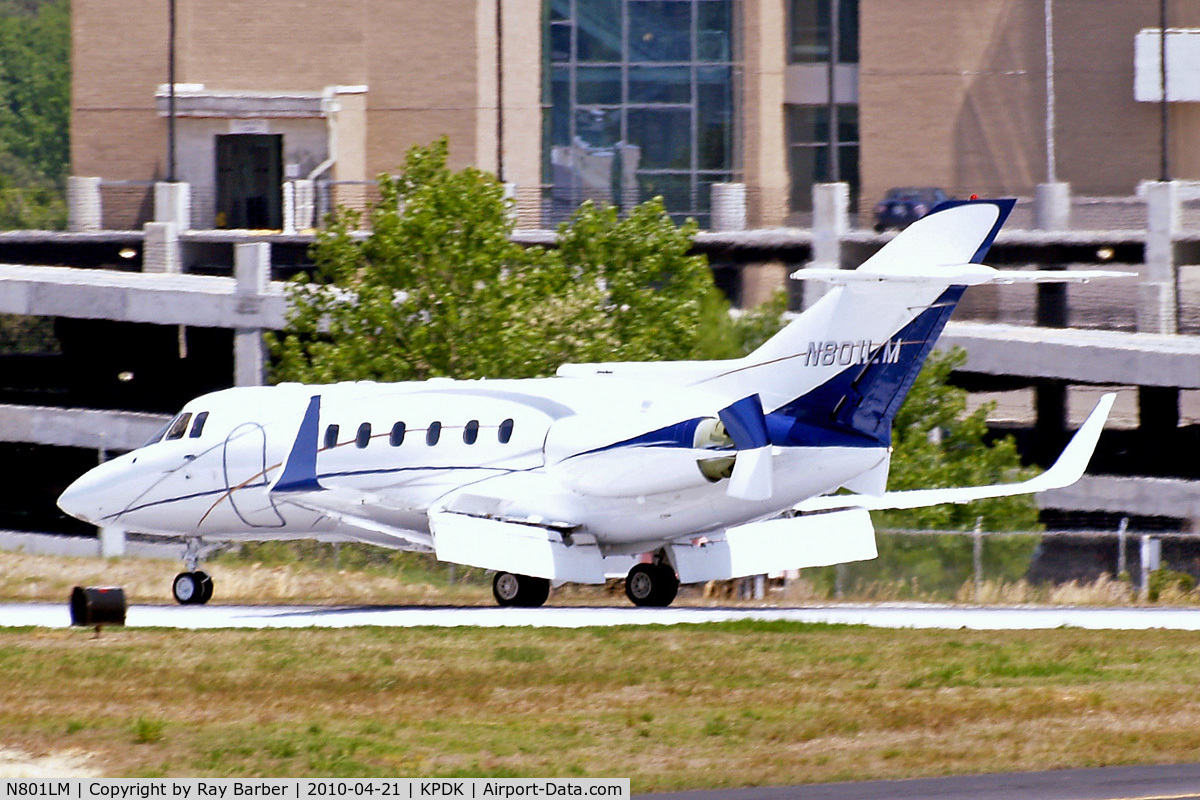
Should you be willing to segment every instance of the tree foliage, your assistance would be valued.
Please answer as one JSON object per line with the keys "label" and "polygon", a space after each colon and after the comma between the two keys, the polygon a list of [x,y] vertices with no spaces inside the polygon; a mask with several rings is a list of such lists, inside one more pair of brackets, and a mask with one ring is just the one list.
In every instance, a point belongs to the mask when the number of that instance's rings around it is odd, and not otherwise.
{"label": "tree foliage", "polygon": [[0,227],[56,228],[65,225],[64,187],[69,165],[70,63],[70,0],[6,0],[0,4]]}
{"label": "tree foliage", "polygon": [[[948,384],[951,372],[965,363],[966,353],[961,349],[932,352],[894,421],[890,490],[979,485],[1020,481],[1032,476],[1037,470],[1023,468],[1011,436],[986,444],[986,421],[993,408],[988,403],[967,414],[967,393]],[[964,505],[949,504],[918,509],[886,512],[877,516],[877,527],[969,530],[981,516],[986,531],[1031,531],[1039,528],[1036,504],[1030,494],[979,501]]]}
{"label": "tree foliage", "polygon": [[380,177],[381,201],[371,210],[371,234],[361,237],[354,214],[340,214],[319,237],[313,251],[318,270],[316,283],[292,283],[288,331],[270,340],[276,361],[273,379],[318,382],[355,379],[408,380],[435,377],[527,377],[551,374],[561,363],[616,360],[685,359],[700,355],[702,311],[713,286],[704,257],[689,255],[695,224],[676,227],[658,200],[648,201],[620,220],[614,209],[586,204],[560,229],[558,249],[524,248],[510,241],[514,219],[501,187],[491,175],[470,167],[454,173],[446,165],[447,145],[444,139],[428,147],[413,147],[399,175]]}

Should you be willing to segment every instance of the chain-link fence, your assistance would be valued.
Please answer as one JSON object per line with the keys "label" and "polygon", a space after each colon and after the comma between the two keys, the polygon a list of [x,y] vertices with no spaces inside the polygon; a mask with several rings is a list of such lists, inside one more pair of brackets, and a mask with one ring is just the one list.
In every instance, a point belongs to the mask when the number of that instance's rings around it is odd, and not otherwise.
{"label": "chain-link fence", "polygon": [[707,588],[709,595],[748,599],[773,595],[792,601],[842,600],[872,602],[902,601],[1098,605],[1162,602],[1200,605],[1200,533],[1131,531],[1123,520],[1118,529],[1051,532],[1011,532],[907,530],[881,530],[877,532],[878,556],[875,560],[801,570],[754,579],[716,583]]}

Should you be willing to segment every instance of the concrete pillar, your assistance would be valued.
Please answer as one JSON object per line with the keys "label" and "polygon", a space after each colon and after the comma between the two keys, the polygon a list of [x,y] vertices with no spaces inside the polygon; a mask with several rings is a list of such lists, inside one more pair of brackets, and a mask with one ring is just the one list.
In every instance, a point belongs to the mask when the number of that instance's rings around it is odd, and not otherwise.
{"label": "concrete pillar", "polygon": [[[1035,316],[1035,324],[1041,327],[1064,328],[1069,326],[1069,311],[1067,291],[1067,285],[1063,283],[1042,283],[1037,285]],[[1054,264],[1046,264],[1044,269],[1062,269],[1062,265]]]}
{"label": "concrete pillar", "polygon": [[1138,388],[1139,416],[1139,428],[1148,432],[1163,432],[1174,431],[1178,426],[1180,418],[1179,400],[1181,391],[1175,387],[1143,386]]}
{"label": "concrete pillar", "polygon": [[1057,457],[1066,441],[1067,418],[1067,383],[1056,380],[1043,380],[1038,382],[1035,388],[1035,461],[1042,466],[1049,466]]}
{"label": "concrete pillar", "polygon": [[713,183],[711,189],[711,214],[710,231],[741,231],[746,229],[747,219],[747,205],[746,185],[742,183]]}
{"label": "concrete pillar", "polygon": [[1069,183],[1059,182],[1038,184],[1035,191],[1035,225],[1036,229],[1057,231],[1070,229],[1071,194]]}
{"label": "concrete pillar", "polygon": [[298,231],[307,231],[315,228],[315,181],[306,179],[298,179],[292,182],[294,187],[294,221]]}
{"label": "concrete pillar", "polygon": [[101,558],[116,558],[123,557],[126,553],[126,533],[124,529],[113,527],[99,527],[100,552]]}
{"label": "concrete pillar", "polygon": [[[812,266],[827,269],[837,269],[841,267],[841,239],[849,230],[849,185],[845,183],[819,183],[812,187],[813,213]],[[824,285],[813,282],[803,282],[803,306],[805,310],[822,297],[827,289]]]}
{"label": "concrete pillar", "polygon": [[170,222],[148,222],[144,227],[143,272],[158,273],[180,273],[182,261],[177,225]]}
{"label": "concrete pillar", "polygon": [[[235,245],[234,267],[236,283],[235,294],[241,302],[257,303],[265,292],[270,278],[271,252],[270,243],[245,243]],[[234,382],[236,386],[263,386],[266,356],[262,328],[238,328],[235,332],[235,353]]]}
{"label": "concrete pillar", "polygon": [[191,209],[190,184],[181,182],[156,182],[154,193],[154,221],[174,223],[178,231],[191,230]]}
{"label": "concrete pillar", "polygon": [[101,179],[96,177],[69,176],[67,190],[68,212],[68,231],[101,231],[103,224],[101,190]]}
{"label": "concrete pillar", "polygon": [[294,181],[285,181],[282,186],[282,232],[286,234],[294,234],[296,231],[295,214],[295,190]]}
{"label": "concrete pillar", "polygon": [[1177,276],[1174,237],[1180,229],[1181,209],[1177,182],[1150,182],[1145,185],[1147,205],[1147,232],[1143,280],[1139,287],[1138,317],[1137,322],[1139,332],[1174,334],[1178,332]]}
{"label": "concrete pillar", "polygon": [[740,304],[742,308],[748,309],[753,308],[771,299],[774,293],[787,285],[788,270],[780,261],[755,264],[747,264],[742,267],[740,273],[741,281]]}

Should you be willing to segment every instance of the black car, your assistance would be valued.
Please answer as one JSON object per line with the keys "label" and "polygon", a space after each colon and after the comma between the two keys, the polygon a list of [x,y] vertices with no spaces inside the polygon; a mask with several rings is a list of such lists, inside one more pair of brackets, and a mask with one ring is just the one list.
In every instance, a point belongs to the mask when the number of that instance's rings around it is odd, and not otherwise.
{"label": "black car", "polygon": [[933,187],[903,187],[890,189],[883,199],[874,208],[876,220],[875,227],[876,232],[882,232],[890,228],[902,229],[924,216],[950,197],[941,189]]}

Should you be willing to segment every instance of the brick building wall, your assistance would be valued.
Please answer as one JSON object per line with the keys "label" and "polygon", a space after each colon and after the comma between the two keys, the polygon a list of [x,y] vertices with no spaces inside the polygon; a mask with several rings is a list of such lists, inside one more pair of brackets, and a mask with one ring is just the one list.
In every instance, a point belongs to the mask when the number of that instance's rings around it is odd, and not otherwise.
{"label": "brick building wall", "polygon": [[[862,208],[867,209],[892,185],[940,185],[957,194],[1032,195],[1037,183],[1046,181],[1044,0],[973,0],[968,3],[947,3],[940,0],[863,0],[861,7],[861,67],[860,90]],[[1133,101],[1134,38],[1140,29],[1158,27],[1158,0],[1128,0],[1118,3],[1098,3],[1093,0],[1054,0],[1057,173],[1078,195],[1129,195],[1140,181],[1158,178],[1159,116],[1158,106]],[[1200,161],[1192,156],[1200,127],[1195,109],[1180,104],[1171,108],[1177,178],[1200,179]],[[1173,0],[1169,10],[1171,27],[1200,27],[1200,1]]]}

